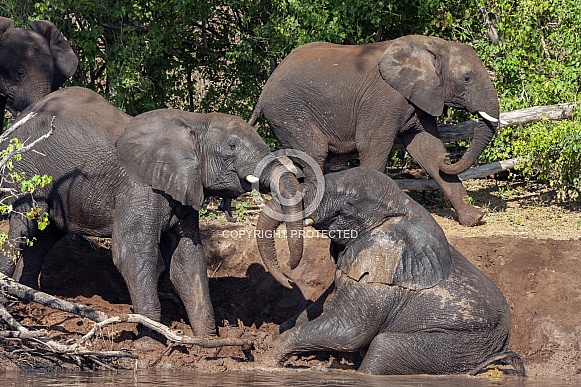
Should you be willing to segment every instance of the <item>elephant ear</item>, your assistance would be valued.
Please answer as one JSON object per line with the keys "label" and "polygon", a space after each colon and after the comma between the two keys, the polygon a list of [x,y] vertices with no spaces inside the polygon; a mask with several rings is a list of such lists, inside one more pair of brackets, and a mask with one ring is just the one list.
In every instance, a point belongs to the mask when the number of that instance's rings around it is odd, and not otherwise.
{"label": "elephant ear", "polygon": [[450,251],[450,247],[441,229],[435,230],[426,223],[402,217],[390,219],[369,233],[360,238],[352,245],[346,249],[344,255],[339,258],[338,267],[350,277],[358,281],[373,282],[400,286],[408,289],[419,290],[432,287],[449,276],[453,268]]}
{"label": "elephant ear", "polygon": [[444,106],[444,86],[440,76],[440,67],[437,46],[442,44],[438,38],[434,38],[419,36],[405,36],[392,41],[379,59],[378,65],[381,75],[385,81],[413,104],[432,116],[436,117],[442,114]]}
{"label": "elephant ear", "polygon": [[27,22],[35,32],[43,36],[48,43],[53,59],[55,66],[55,70],[52,83],[52,91],[56,90],[68,79],[74,75],[78,65],[78,59],[72,48],[68,42],[57,28],[52,22],[44,20]]}
{"label": "elephant ear", "polygon": [[14,24],[12,19],[0,16],[0,36],[9,30],[14,28]]}
{"label": "elephant ear", "polygon": [[121,165],[132,179],[138,183],[164,192],[180,203],[191,206],[197,210],[201,210],[204,200],[204,196],[201,172],[201,163],[198,140],[191,132],[196,130],[189,121],[187,122],[179,118],[168,109],[163,109],[142,114],[132,119],[116,142],[117,152]]}

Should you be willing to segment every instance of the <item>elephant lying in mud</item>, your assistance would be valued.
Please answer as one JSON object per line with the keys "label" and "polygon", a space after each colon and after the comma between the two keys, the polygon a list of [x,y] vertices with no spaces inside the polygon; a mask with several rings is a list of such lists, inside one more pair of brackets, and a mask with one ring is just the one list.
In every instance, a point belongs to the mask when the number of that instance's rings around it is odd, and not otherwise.
{"label": "elephant lying in mud", "polygon": [[[266,356],[266,361],[275,365],[281,364],[292,355],[315,351],[366,351],[358,371],[370,374],[431,374],[476,373],[488,364],[499,361],[512,364],[522,375],[524,371],[520,357],[507,349],[511,327],[509,307],[499,288],[448,243],[443,231],[428,212],[399,189],[387,175],[365,167],[360,167],[326,175],[321,201],[313,212],[307,215],[315,229],[326,231],[331,239],[331,253],[337,265],[334,284],[319,300],[280,328],[284,331],[274,342],[274,347]],[[258,239],[259,250],[267,269],[286,287],[292,282],[282,271],[278,263],[272,238]],[[268,216],[265,209],[257,222],[258,235],[270,235],[281,222]],[[316,198],[317,184],[307,183],[302,186],[304,195],[303,204],[308,207]],[[276,201],[270,201],[267,207],[273,211],[279,211]]]}
{"label": "elephant lying in mud", "polygon": [[[77,68],[78,58],[67,41],[52,22],[44,20],[28,22],[33,30],[15,28],[13,20],[0,16],[0,110],[3,118],[7,100],[11,100],[13,107],[16,111],[21,111],[31,104],[39,100],[51,92],[56,90],[69,78],[73,75]],[[0,122],[0,129],[2,129],[2,122]]]}
{"label": "elephant lying in mud", "polygon": [[[44,256],[53,245],[67,233],[112,238],[113,261],[126,282],[135,311],[159,322],[161,313],[157,288],[159,276],[164,269],[169,270],[170,279],[185,307],[194,335],[215,334],[214,312],[210,300],[205,258],[200,238],[198,212],[207,196],[219,196],[233,198],[249,190],[259,181],[261,187],[273,187],[274,192],[285,197],[293,196],[301,188],[293,173],[276,171],[283,167],[275,161],[266,165],[258,178],[254,175],[258,164],[274,158],[268,147],[252,127],[238,117],[218,113],[202,114],[169,109],[156,110],[133,117],[126,115],[93,91],[76,86],[53,92],[23,112],[20,121],[31,112],[38,114],[15,130],[14,135],[21,139],[35,139],[48,132],[54,119],[54,134],[34,147],[35,152],[26,152],[16,166],[19,172],[51,175],[54,183],[34,192],[34,202],[29,195],[13,202],[14,214],[25,212],[38,205],[37,213],[49,212],[50,225],[40,232],[35,222],[20,216],[11,216],[9,234],[10,240],[37,239],[31,247],[21,242],[16,247],[21,257],[16,275],[22,283],[36,288]],[[16,265],[8,251],[0,256],[0,272],[13,276]],[[300,213],[302,207],[299,203],[284,210]],[[300,218],[294,226],[302,227]]]}
{"label": "elephant lying in mud", "polygon": [[[469,203],[465,189],[457,175],[468,169],[478,158],[493,136],[499,121],[499,103],[497,93],[486,69],[474,50],[466,44],[447,41],[434,37],[411,35],[388,41],[363,45],[339,45],[320,42],[310,43],[297,48],[283,60],[267,80],[249,123],[253,126],[261,115],[266,119],[282,147],[303,151],[312,157],[321,169],[343,163],[357,156],[361,165],[384,172],[395,140],[400,139],[411,155],[439,185],[454,208],[462,225],[475,226],[486,213]],[[445,106],[457,108],[482,116],[472,142],[460,161],[452,164],[440,138],[435,119],[442,114]],[[313,178],[306,170],[307,178]]]}

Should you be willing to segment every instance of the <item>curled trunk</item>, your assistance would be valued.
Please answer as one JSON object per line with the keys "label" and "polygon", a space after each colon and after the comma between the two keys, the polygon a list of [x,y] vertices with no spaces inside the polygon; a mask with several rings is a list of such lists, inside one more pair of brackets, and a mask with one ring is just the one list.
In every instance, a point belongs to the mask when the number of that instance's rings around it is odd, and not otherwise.
{"label": "curled trunk", "polygon": [[[266,268],[280,284],[288,288],[292,288],[293,281],[287,276],[283,272],[278,262],[275,245],[275,240],[276,230],[282,221],[268,215],[269,210],[279,213],[282,211],[280,204],[275,200],[271,200],[267,204],[259,216],[256,226],[258,233],[257,244],[260,255]],[[302,245],[301,247],[301,256],[302,254]]]}
{"label": "curled trunk", "polygon": [[270,187],[270,190],[273,194],[273,198],[262,212],[266,211],[268,216],[279,222],[276,227],[282,222],[286,222],[287,236],[287,240],[291,256],[289,264],[293,270],[298,264],[302,256],[304,242],[302,234],[302,210],[303,208],[301,187],[295,175],[290,172],[279,162],[275,160],[262,176],[266,176],[264,183]]}
{"label": "curled trunk", "polygon": [[480,155],[488,145],[494,135],[496,124],[495,124],[485,120],[479,123],[474,135],[472,142],[462,157],[458,162],[451,164],[446,163],[448,157],[443,157],[439,162],[439,167],[442,172],[452,175],[456,175],[464,172],[472,166],[477,160]]}

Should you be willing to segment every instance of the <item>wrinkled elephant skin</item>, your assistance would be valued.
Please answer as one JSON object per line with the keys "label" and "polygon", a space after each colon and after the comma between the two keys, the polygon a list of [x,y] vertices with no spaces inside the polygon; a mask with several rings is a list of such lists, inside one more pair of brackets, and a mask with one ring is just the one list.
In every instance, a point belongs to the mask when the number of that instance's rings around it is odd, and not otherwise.
{"label": "wrinkled elephant skin", "polygon": [[69,78],[75,73],[78,63],[78,58],[67,41],[53,23],[43,20],[28,23],[33,30],[15,28],[12,19],[0,17],[0,109],[3,117],[7,101],[11,101],[14,109],[19,112],[51,92],[56,90]]}
{"label": "wrinkled elephant skin", "polygon": [[[425,209],[400,190],[387,175],[364,166],[325,175],[325,187],[321,203],[309,216],[310,223],[318,230],[326,231],[331,239],[331,254],[337,265],[334,284],[322,297],[296,317],[281,326],[284,331],[275,341],[265,360],[274,365],[280,364],[292,355],[315,351],[366,351],[358,371],[371,374],[433,374],[476,373],[489,364],[500,361],[514,366],[519,373],[525,374],[520,357],[508,349],[511,326],[509,307],[500,289],[447,242],[444,232]],[[260,238],[258,246],[266,267],[280,282],[280,274],[272,238]],[[255,227],[265,235],[267,230],[275,230],[279,222],[272,222],[263,211]],[[313,200],[316,184],[307,183],[303,185],[305,207]]]}
{"label": "wrinkled elephant skin", "polygon": [[[126,115],[93,91],[77,87],[70,87],[55,91],[23,112],[22,117],[34,111],[37,115],[16,129],[15,135],[21,138],[37,138],[48,131],[54,118],[54,133],[35,147],[36,152],[27,152],[17,165],[18,171],[51,175],[52,183],[34,193],[34,199],[40,213],[49,212],[50,226],[39,232],[35,222],[20,216],[11,216],[9,234],[11,239],[24,237],[37,239],[33,245],[19,244],[21,258],[16,276],[26,285],[37,287],[42,262],[47,251],[66,233],[112,238],[113,260],[127,284],[135,313],[140,313],[156,321],[160,320],[160,303],[157,291],[158,279],[163,270],[169,270],[170,279],[185,307],[194,335],[202,336],[215,333],[214,315],[209,295],[206,265],[199,230],[198,213],[206,197],[216,195],[233,198],[251,189],[249,180],[256,181],[252,175],[259,161],[271,155],[267,146],[253,128],[238,117],[217,113],[202,114],[169,109],[156,110],[134,117]],[[283,195],[294,195],[300,187],[294,175],[288,173],[277,180]],[[0,271],[12,275],[16,267],[9,254],[0,256]],[[12,203],[15,213],[28,211],[33,204],[28,195]],[[265,173],[260,176],[260,184],[269,187],[271,175]]]}
{"label": "wrinkled elephant skin", "polygon": [[[346,46],[317,42],[304,45],[291,52],[274,71],[266,83],[249,123],[253,125],[262,114],[282,146],[306,152],[326,171],[344,167],[345,162],[356,156],[362,165],[384,172],[395,140],[399,139],[413,157],[439,185],[454,208],[461,224],[471,226],[478,224],[484,215],[484,211],[470,204],[465,190],[457,175],[467,169],[475,162],[492,138],[499,120],[499,105],[497,93],[486,69],[473,49],[468,45],[425,36],[406,36],[394,40],[372,44]],[[480,121],[471,144],[461,159],[452,165],[437,130],[436,117],[442,114],[445,106],[459,108],[486,118]],[[314,178],[306,169],[307,178]]]}

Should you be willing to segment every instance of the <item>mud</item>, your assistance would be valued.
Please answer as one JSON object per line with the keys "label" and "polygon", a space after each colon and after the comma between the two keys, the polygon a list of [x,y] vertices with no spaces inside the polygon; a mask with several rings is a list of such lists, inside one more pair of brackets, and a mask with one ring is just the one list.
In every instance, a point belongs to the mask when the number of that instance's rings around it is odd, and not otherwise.
{"label": "mud", "polygon": [[[204,224],[204,246],[207,258],[212,299],[220,337],[244,338],[254,344],[253,350],[246,354],[239,347],[225,347],[219,350],[177,345],[169,349],[161,344],[142,347],[134,342],[137,333],[134,325],[126,323],[107,326],[89,347],[96,350],[113,350],[128,349],[138,356],[138,360],[121,360],[120,364],[128,367],[191,368],[213,372],[261,367],[255,360],[267,349],[277,328],[307,302],[315,299],[332,281],[333,267],[329,259],[327,239],[315,238],[306,240],[305,257],[293,274],[297,286],[292,290],[282,287],[265,271],[257,251],[255,240],[241,234],[254,229],[251,221],[232,224],[215,220]],[[449,234],[449,241],[502,289],[511,308],[512,332],[509,348],[523,356],[528,375],[574,379],[581,375],[581,319],[578,308],[581,303],[581,243],[579,239],[560,240],[522,237],[502,234],[478,237],[477,227],[470,236]],[[131,312],[129,296],[123,280],[112,263],[110,251],[78,236],[68,236],[53,248],[44,265],[40,285],[45,292],[101,310],[111,316]],[[10,305],[10,311],[27,327],[50,329],[50,338],[57,340],[86,333],[92,325],[91,321],[35,304],[17,302]],[[0,349],[0,367],[5,370],[30,369],[78,368],[74,358],[59,364],[42,360],[18,351],[17,344],[4,342]],[[162,301],[162,322],[185,333],[190,333],[184,309],[174,293],[166,276],[160,282]],[[318,366],[354,370],[359,359],[353,354],[323,353],[289,360],[292,366]],[[283,241],[278,242],[279,255],[287,255]]]}

